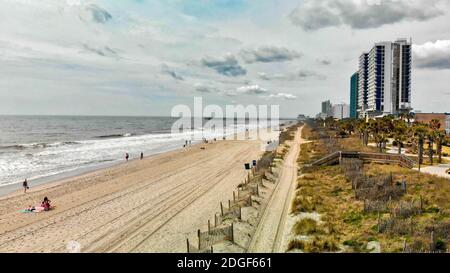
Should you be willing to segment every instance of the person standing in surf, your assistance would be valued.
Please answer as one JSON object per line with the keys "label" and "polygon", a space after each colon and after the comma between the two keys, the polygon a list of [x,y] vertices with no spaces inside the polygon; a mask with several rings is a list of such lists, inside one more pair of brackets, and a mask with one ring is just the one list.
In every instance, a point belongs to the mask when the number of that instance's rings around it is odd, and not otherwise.
{"label": "person standing in surf", "polygon": [[29,190],[28,182],[26,178],[23,183],[24,192],[26,195],[28,188]]}
{"label": "person standing in surf", "polygon": [[129,154],[127,152],[125,156],[126,160],[127,162],[129,159]]}
{"label": "person standing in surf", "polygon": [[141,152],[140,159],[143,160],[144,156],[143,152]]}

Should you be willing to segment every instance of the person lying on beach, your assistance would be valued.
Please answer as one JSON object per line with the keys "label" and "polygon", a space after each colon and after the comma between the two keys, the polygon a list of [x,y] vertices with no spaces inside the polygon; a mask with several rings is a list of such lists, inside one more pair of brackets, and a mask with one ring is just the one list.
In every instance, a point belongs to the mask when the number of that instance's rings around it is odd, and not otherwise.
{"label": "person lying on beach", "polygon": [[42,201],[42,206],[44,209],[44,211],[49,211],[51,207],[50,203],[52,202],[46,197],[45,196],[43,203]]}
{"label": "person lying on beach", "polygon": [[21,211],[23,213],[39,213],[44,211],[45,210],[44,207],[40,206],[32,206],[30,205],[29,207]]}
{"label": "person lying on beach", "polygon": [[35,212],[36,211],[36,207],[30,205],[27,209],[24,210],[27,212]]}

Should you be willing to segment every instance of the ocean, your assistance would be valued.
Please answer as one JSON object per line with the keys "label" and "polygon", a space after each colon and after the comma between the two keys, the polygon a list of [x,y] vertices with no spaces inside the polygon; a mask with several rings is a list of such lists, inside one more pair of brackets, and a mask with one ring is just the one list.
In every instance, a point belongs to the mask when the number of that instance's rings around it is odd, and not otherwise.
{"label": "ocean", "polygon": [[200,142],[204,137],[208,139],[216,138],[220,139],[225,135],[231,135],[236,132],[243,132],[248,129],[252,130],[258,127],[256,122],[242,120],[227,122],[227,126],[222,130],[206,130],[202,128],[193,128],[187,132],[171,133],[171,127],[177,119],[168,117],[104,117],[82,116],[0,116],[0,187],[20,183],[26,178],[31,181],[76,172],[80,172],[113,165],[124,161],[125,153],[130,153],[130,159],[139,158],[141,151],[146,156],[182,148],[186,140],[190,140],[194,143]]}

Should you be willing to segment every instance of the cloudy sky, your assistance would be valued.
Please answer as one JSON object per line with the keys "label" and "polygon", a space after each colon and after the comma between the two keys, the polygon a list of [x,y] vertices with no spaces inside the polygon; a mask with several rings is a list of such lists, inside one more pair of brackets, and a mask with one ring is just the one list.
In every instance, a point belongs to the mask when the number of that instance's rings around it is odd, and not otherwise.
{"label": "cloudy sky", "polygon": [[375,42],[412,37],[414,45],[413,104],[415,109],[425,111],[450,111],[450,0],[200,0],[39,0],[0,0],[0,114],[169,115],[173,106],[180,104],[192,104],[194,96],[203,96],[205,104],[280,104],[282,117],[290,117],[302,113],[313,115],[320,111],[320,101],[330,99],[336,103],[349,101],[349,78],[357,69],[359,55],[372,47]]}

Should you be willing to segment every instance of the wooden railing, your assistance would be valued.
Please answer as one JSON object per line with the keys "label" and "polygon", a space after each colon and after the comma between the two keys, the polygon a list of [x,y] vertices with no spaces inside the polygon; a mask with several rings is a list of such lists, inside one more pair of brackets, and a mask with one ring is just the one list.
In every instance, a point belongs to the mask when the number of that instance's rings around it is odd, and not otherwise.
{"label": "wooden railing", "polygon": [[393,154],[373,153],[369,153],[349,151],[340,151],[328,155],[320,159],[315,161],[310,164],[312,166],[318,166],[331,165],[339,163],[342,158],[355,158],[360,159],[366,162],[391,163],[398,164],[403,167],[411,169],[416,165],[416,162],[404,155]]}

